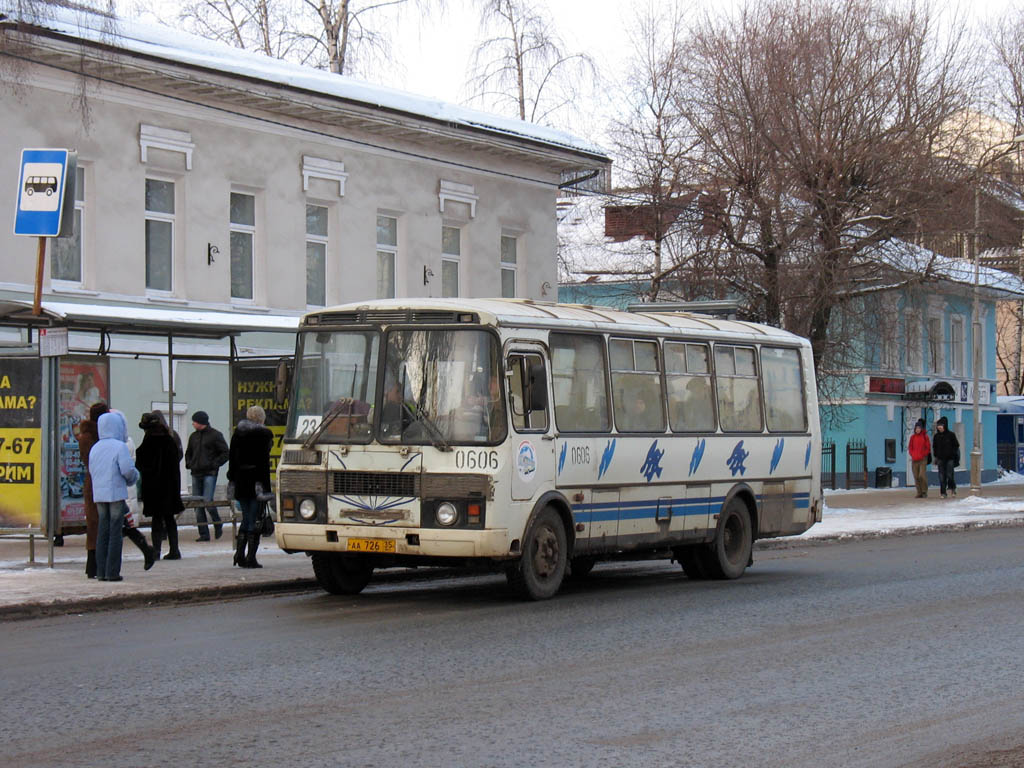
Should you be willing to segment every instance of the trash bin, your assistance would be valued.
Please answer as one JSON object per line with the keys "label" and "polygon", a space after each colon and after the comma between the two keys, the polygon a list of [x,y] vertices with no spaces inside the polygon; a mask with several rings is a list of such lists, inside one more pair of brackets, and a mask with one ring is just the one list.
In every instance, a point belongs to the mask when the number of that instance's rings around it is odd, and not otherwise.
{"label": "trash bin", "polygon": [[891,488],[893,476],[892,473],[892,468],[887,466],[880,466],[876,468],[875,477],[875,488]]}

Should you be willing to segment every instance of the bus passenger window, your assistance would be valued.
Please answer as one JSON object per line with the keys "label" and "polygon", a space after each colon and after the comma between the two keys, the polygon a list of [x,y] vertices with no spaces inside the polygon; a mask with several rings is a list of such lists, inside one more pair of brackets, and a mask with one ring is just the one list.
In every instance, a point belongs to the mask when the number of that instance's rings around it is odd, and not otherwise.
{"label": "bus passenger window", "polygon": [[509,397],[511,405],[513,426],[517,432],[534,431],[546,432],[548,427],[547,407],[530,407],[539,405],[534,388],[547,386],[543,360],[540,355],[530,354],[513,354],[508,357],[507,365],[510,372],[509,383]]}
{"label": "bus passenger window", "polygon": [[664,432],[665,421],[660,372],[658,345],[655,341],[623,339],[609,339],[609,355],[611,363],[613,399],[616,427],[621,432]]}
{"label": "bus passenger window", "polygon": [[715,413],[711,379],[709,348],[704,344],[665,342],[664,349],[670,425],[673,432],[715,432]]}
{"label": "bus passenger window", "polygon": [[763,428],[762,414],[754,348],[715,345],[715,372],[717,391],[718,412],[722,430],[736,432],[761,432]]}
{"label": "bus passenger window", "polygon": [[605,432],[611,430],[608,409],[607,376],[603,337],[597,335],[552,333],[550,337],[551,363],[556,424],[559,430],[565,432]]}
{"label": "bus passenger window", "polygon": [[762,347],[761,358],[767,425],[770,431],[803,431],[807,428],[803,396],[803,387],[798,350]]}

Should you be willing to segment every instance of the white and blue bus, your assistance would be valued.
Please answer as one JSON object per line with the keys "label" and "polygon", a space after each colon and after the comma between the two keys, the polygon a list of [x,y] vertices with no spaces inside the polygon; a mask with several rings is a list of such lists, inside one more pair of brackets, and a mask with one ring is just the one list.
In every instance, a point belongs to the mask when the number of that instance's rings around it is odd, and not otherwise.
{"label": "white and blue bus", "polygon": [[279,470],[277,544],[286,551],[309,553],[318,583],[335,595],[359,593],[377,568],[441,565],[503,568],[512,587],[533,600],[553,597],[566,577],[584,577],[599,560],[661,556],[677,560],[689,578],[735,579],[751,564],[754,539],[799,534],[821,519],[820,434],[811,349],[808,340],[771,327],[680,312],[634,312],[517,300],[408,299],[346,305],[310,312],[301,321],[291,382],[288,426]]}

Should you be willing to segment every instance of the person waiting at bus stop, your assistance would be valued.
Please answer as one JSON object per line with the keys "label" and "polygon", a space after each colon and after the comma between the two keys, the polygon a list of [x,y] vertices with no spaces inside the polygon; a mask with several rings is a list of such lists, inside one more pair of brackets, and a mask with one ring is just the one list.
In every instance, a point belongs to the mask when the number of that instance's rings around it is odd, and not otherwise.
{"label": "person waiting at bus stop", "polygon": [[[214,498],[219,468],[228,461],[229,454],[228,446],[221,432],[210,426],[208,414],[201,410],[194,413],[192,417],[194,432],[190,435],[185,454],[186,468],[190,469],[192,477],[192,494],[208,502]],[[207,510],[214,524],[215,538],[221,538],[223,526],[215,506],[196,508],[196,517],[199,533],[197,541],[210,541],[206,514]]]}
{"label": "person waiting at bus stop", "polygon": [[918,419],[908,443],[908,451],[912,464],[912,471],[917,491],[916,498],[923,498],[927,496],[928,485],[927,476],[927,465],[930,459],[931,449],[931,444],[925,428],[925,419]]}
{"label": "person waiting at bus stop", "polygon": [[167,425],[158,413],[143,413],[139,425],[145,436],[136,453],[136,464],[141,476],[140,497],[144,506],[144,514],[152,518],[151,532],[155,559],[159,559],[162,542],[165,538],[169,545],[168,560],[181,560],[175,516],[184,510],[180,494],[181,481],[178,449]]}
{"label": "person waiting at bus stop", "polygon": [[955,434],[948,429],[948,421],[946,417],[942,417],[937,420],[932,441],[932,447],[940,482],[940,494],[944,499],[947,495],[947,488],[952,495],[956,496],[955,468],[960,462],[960,447],[958,439]]}
{"label": "person waiting at bus stop", "polygon": [[246,418],[240,421],[231,437],[227,477],[234,486],[234,495],[242,510],[243,518],[239,530],[233,564],[247,568],[258,568],[263,567],[255,560],[261,534],[261,514],[264,502],[258,498],[261,492],[271,491],[270,470],[270,453],[273,446],[273,433],[264,425],[265,411],[261,406],[251,406],[246,413]]}

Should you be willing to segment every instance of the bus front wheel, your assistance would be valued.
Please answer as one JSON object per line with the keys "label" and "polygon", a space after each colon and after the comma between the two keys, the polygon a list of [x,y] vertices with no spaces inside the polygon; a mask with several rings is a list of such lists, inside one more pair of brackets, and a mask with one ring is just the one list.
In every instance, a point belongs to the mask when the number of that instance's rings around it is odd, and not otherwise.
{"label": "bus front wheel", "polygon": [[708,577],[716,579],[736,579],[743,575],[751,557],[753,536],[749,510],[744,502],[738,498],[733,498],[721,511],[714,540],[702,554],[703,569]]}
{"label": "bus front wheel", "polygon": [[537,515],[524,539],[523,552],[520,560],[507,571],[507,578],[512,588],[526,598],[533,600],[547,599],[556,594],[566,574],[567,566],[567,542],[566,533],[560,517],[554,509],[546,507]]}
{"label": "bus front wheel", "polygon": [[370,581],[373,569],[370,565],[358,558],[347,555],[335,553],[314,552],[311,556],[315,577],[322,588],[329,593],[337,595],[352,595],[360,593]]}

